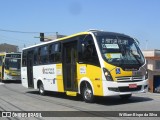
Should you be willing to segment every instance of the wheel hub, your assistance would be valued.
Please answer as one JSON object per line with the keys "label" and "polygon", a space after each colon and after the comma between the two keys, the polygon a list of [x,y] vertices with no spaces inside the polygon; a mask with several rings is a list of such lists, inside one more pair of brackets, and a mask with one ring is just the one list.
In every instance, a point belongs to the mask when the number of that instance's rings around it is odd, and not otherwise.
{"label": "wheel hub", "polygon": [[91,98],[92,94],[91,96],[92,92],[90,89],[86,89],[85,94],[85,99],[87,99],[87,100],[91,99]]}
{"label": "wheel hub", "polygon": [[44,91],[42,86],[40,86],[40,92],[43,93]]}

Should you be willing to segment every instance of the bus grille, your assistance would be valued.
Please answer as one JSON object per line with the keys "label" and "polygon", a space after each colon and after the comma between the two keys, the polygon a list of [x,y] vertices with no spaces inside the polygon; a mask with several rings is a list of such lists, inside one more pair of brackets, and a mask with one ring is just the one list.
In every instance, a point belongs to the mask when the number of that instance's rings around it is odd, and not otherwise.
{"label": "bus grille", "polygon": [[143,76],[130,76],[128,77],[116,77],[117,82],[135,82],[142,81],[143,80]]}
{"label": "bus grille", "polygon": [[127,92],[140,91],[142,87],[140,84],[139,86],[136,87],[138,88],[134,88],[124,87],[118,87],[120,92]]}

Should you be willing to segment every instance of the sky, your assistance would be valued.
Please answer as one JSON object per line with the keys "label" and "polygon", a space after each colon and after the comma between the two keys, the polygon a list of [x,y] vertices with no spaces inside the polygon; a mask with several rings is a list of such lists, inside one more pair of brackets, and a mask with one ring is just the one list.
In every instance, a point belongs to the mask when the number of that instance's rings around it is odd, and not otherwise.
{"label": "sky", "polygon": [[[139,40],[140,44],[140,48],[143,50],[150,49],[160,49],[160,0],[0,0],[0,43],[6,43],[15,45],[19,46],[20,50],[24,47],[36,44],[40,42],[38,37],[40,32],[44,32],[46,36],[47,35],[55,35],[55,32],[65,35],[70,35],[79,32],[86,31],[90,29],[95,29],[113,32],[123,33]],[[11,31],[32,32],[28,33],[10,32]],[[6,29],[8,31],[2,31]]]}

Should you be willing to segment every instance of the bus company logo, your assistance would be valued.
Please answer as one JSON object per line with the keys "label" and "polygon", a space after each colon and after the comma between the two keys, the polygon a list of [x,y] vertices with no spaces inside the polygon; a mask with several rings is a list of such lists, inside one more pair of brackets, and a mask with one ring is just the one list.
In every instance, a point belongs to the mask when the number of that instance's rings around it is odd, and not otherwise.
{"label": "bus company logo", "polygon": [[2,117],[11,117],[11,112],[2,112]]}
{"label": "bus company logo", "polygon": [[43,66],[42,73],[45,74],[55,74],[54,69],[55,68],[44,68]]}
{"label": "bus company logo", "polygon": [[116,74],[121,74],[120,68],[116,68]]}

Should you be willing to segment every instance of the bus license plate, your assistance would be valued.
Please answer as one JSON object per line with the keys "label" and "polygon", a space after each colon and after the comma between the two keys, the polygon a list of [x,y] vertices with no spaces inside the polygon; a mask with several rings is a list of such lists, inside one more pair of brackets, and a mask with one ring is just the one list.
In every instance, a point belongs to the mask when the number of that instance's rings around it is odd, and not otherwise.
{"label": "bus license plate", "polygon": [[137,88],[137,84],[129,84],[129,88]]}

